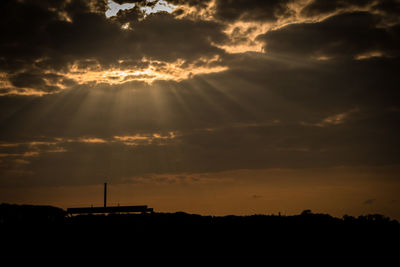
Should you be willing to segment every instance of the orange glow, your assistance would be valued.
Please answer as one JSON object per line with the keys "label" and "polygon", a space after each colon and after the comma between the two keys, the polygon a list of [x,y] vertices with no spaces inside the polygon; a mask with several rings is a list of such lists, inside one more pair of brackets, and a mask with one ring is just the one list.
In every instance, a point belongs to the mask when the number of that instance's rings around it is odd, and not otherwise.
{"label": "orange glow", "polygon": [[[77,65],[72,66],[67,76],[81,84],[91,82],[113,84],[118,84],[130,81],[143,81],[150,84],[156,80],[172,80],[179,81],[187,78],[192,75],[219,72],[227,70],[227,67],[221,66],[212,66],[212,64],[218,63],[220,60],[218,56],[210,59],[201,58],[192,63],[186,64],[186,61],[179,59],[176,61],[171,63],[154,60],[142,59],[142,62],[150,64],[147,68],[139,69],[129,69],[117,68],[106,70],[102,70],[100,66],[98,66],[98,70],[79,69]],[[118,62],[123,63],[123,59]]]}
{"label": "orange glow", "polygon": [[302,121],[301,120],[300,124],[306,126],[310,126],[325,127],[331,125],[336,125],[343,124],[350,115],[355,113],[360,111],[359,110],[357,107],[346,112],[341,113],[326,117],[321,121],[317,123],[310,123]]}
{"label": "orange glow", "polygon": [[168,135],[162,135],[158,133],[150,134],[138,134],[131,136],[114,136],[114,139],[118,141],[122,142],[126,145],[130,146],[134,146],[154,143],[156,141],[166,141],[174,139],[176,137],[176,133],[174,132],[169,132]]}
{"label": "orange glow", "polygon": [[371,51],[369,52],[357,55],[355,58],[357,60],[361,60],[377,57],[382,57],[386,55],[383,52],[379,51]]}
{"label": "orange glow", "polygon": [[243,22],[239,21],[228,26],[224,32],[231,38],[231,43],[219,47],[223,49],[229,53],[242,53],[251,51],[258,52],[262,52],[264,43],[256,40],[257,36],[266,32],[271,29],[272,25],[270,23],[252,22]]}
{"label": "orange glow", "polygon": [[[314,212],[328,213],[334,216],[341,217],[345,214],[356,216],[363,214],[372,214],[380,211],[393,218],[400,218],[400,214],[396,204],[392,201],[397,198],[400,187],[400,183],[395,178],[400,167],[393,165],[391,169],[375,167],[357,167],[317,168],[296,170],[290,169],[278,169],[242,170],[202,173],[157,174],[137,177],[125,178],[125,183],[109,185],[110,191],[109,201],[110,205],[136,205],[144,203],[152,207],[156,208],[156,212],[172,212],[181,211],[206,215],[229,215],[276,214],[280,212],[284,215],[298,214],[305,209],[310,209]],[[20,203],[43,204],[49,204],[64,208],[75,206],[101,206],[103,200],[102,195],[102,185],[92,185],[88,186],[69,186],[21,188],[17,196],[5,188],[0,188],[0,193],[4,199],[12,199]],[[380,200],[373,205],[362,204],[372,196]]]}
{"label": "orange glow", "polygon": [[[139,68],[135,69],[119,68],[103,69],[100,64],[95,64],[92,67],[83,69],[79,67],[79,62],[72,65],[67,73],[61,72],[55,73],[47,71],[43,74],[56,74],[74,81],[79,84],[83,84],[92,83],[99,84],[103,83],[113,85],[133,81],[143,81],[150,84],[156,80],[167,80],[180,81],[191,77],[194,75],[211,73],[224,71],[228,69],[226,66],[222,66],[220,58],[216,56],[212,58],[201,58],[191,63],[187,63],[184,59],[179,59],[172,63],[143,58],[142,63],[149,63],[147,68]],[[0,73],[0,87],[12,89],[0,95],[18,94],[19,95],[36,95],[40,96],[53,93],[55,92],[46,92],[39,89],[31,88],[16,88],[10,83],[5,73]],[[56,82],[43,78],[44,81],[47,86],[56,86],[62,90],[68,87],[60,81]],[[119,64],[123,64],[124,60],[119,60]]]}
{"label": "orange glow", "polygon": [[85,143],[106,143],[106,140],[99,138],[80,138],[79,141]]}
{"label": "orange glow", "polygon": [[31,157],[38,156],[40,153],[36,151],[28,151],[20,154],[18,153],[0,153],[0,157]]}
{"label": "orange glow", "polygon": [[215,0],[211,0],[207,5],[205,8],[198,9],[195,6],[191,7],[188,5],[183,5],[179,6],[179,9],[183,11],[180,15],[176,16],[176,18],[189,18],[195,20],[213,20],[215,12],[216,2]]}

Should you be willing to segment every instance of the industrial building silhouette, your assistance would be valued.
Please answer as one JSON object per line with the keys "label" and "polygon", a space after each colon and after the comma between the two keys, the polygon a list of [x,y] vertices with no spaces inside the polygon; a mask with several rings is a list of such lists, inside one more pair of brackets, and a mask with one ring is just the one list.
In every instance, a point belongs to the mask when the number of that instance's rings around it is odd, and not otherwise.
{"label": "industrial building silhouette", "polygon": [[146,205],[128,206],[113,206],[107,207],[107,183],[104,183],[104,207],[92,207],[72,208],[68,208],[66,212],[70,215],[77,214],[101,214],[122,213],[153,213],[153,208],[148,208],[148,206]]}

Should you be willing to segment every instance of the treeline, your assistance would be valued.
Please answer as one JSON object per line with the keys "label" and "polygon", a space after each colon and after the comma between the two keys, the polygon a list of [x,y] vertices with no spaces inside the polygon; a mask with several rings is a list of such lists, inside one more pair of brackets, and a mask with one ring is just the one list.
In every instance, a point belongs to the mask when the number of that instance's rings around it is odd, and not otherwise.
{"label": "treeline", "polygon": [[305,252],[312,250],[321,253],[328,251],[332,252],[353,253],[354,249],[369,251],[385,250],[390,251],[397,250],[398,246],[391,246],[400,240],[400,222],[379,214],[366,215],[355,217],[345,215],[340,219],[327,214],[319,214],[306,210],[297,215],[283,216],[278,215],[224,216],[205,216],[181,212],[169,213],[86,215],[70,216],[62,209],[49,206],[16,205],[0,204],[0,235],[6,244],[12,244],[19,249],[21,244],[29,244],[29,248],[45,243],[47,247],[56,248],[69,244],[71,248],[78,248],[82,250],[92,247],[104,246],[108,248],[115,246],[122,250],[135,247],[147,251],[163,251],[168,248],[173,249],[172,244],[179,244],[180,249],[186,249],[191,250],[194,246],[201,250],[205,248],[217,252],[222,250],[229,251],[230,256],[236,250],[239,254],[246,250],[247,255],[251,255],[253,250],[270,248],[278,251]]}
{"label": "treeline", "polygon": [[170,213],[133,214],[82,215],[70,216],[63,209],[50,206],[0,204],[0,225],[4,227],[19,224],[51,225],[82,226],[109,225],[150,227],[159,226],[171,226],[175,225],[182,226],[233,226],[238,227],[246,225],[250,227],[262,226],[279,227],[311,227],[309,228],[324,226],[336,227],[351,226],[366,226],[388,228],[400,228],[399,222],[383,215],[379,214],[369,214],[356,217],[345,215],[341,218],[337,218],[327,214],[312,213],[312,210],[304,210],[301,214],[288,216],[274,215],[262,215],[240,216],[231,215],[227,216],[205,216],[194,214],[190,214],[182,212]]}
{"label": "treeline", "polygon": [[[49,206],[39,206],[0,204],[0,235],[10,254],[16,251],[23,255],[33,249],[38,250],[37,257],[49,257],[49,255],[60,253],[59,258],[64,259],[80,253],[90,258],[96,257],[101,258],[108,255],[116,258],[121,255],[136,258],[143,258],[151,261],[160,259],[164,261],[190,258],[186,265],[192,265],[193,260],[197,261],[203,259],[208,266],[216,257],[225,262],[229,259],[235,262],[238,257],[266,262],[278,255],[285,261],[292,259],[297,262],[303,259],[307,262],[317,256],[326,258],[326,263],[336,259],[340,264],[350,257],[357,259],[369,259],[372,255],[382,259],[389,259],[391,255],[398,255],[398,240],[400,240],[400,222],[379,214],[366,215],[357,217],[347,216],[336,218],[327,214],[319,214],[306,210],[297,215],[286,216],[274,215],[228,216],[205,216],[181,212],[173,213],[121,214],[69,216],[63,209]],[[255,264],[247,263],[243,266],[251,266]],[[76,256],[73,260],[80,260]],[[3,256],[8,254],[3,251]]]}

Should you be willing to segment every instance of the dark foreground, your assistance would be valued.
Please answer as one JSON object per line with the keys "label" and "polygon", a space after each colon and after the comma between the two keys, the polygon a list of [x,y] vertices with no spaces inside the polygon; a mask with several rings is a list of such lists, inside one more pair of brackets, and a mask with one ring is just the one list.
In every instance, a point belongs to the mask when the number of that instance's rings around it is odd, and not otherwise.
{"label": "dark foreground", "polygon": [[121,250],[132,249],[131,253],[139,250],[152,251],[164,251],[174,249],[200,251],[198,250],[226,251],[237,256],[262,251],[272,257],[275,251],[282,253],[331,253],[340,255],[346,253],[353,255],[358,251],[362,251],[365,256],[373,256],[378,250],[387,253],[386,257],[399,254],[400,226],[399,222],[381,215],[368,215],[356,217],[346,216],[342,218],[336,218],[326,214],[315,214],[310,211],[305,211],[298,215],[289,216],[267,215],[239,216],[227,216],[221,217],[194,215],[181,212],[175,213],[121,214],[69,216],[63,209],[47,206],[24,206],[0,204],[0,230],[3,237],[8,236],[12,240],[19,242],[37,242],[45,240],[49,244],[74,244],[69,248],[83,247],[84,250],[99,246],[104,248]]}
{"label": "dark foreground", "polygon": [[3,229],[16,226],[29,228],[32,227],[55,227],[59,229],[73,227],[99,227],[103,228],[114,227],[130,228],[133,231],[142,232],[140,231],[161,228],[190,228],[195,227],[200,228],[214,228],[233,227],[239,230],[263,229],[267,231],[278,228],[295,229],[314,229],[322,227],[332,229],[348,229],[363,228],[371,230],[374,229],[390,229],[394,231],[400,229],[400,222],[380,214],[372,214],[355,217],[344,215],[343,218],[336,218],[328,214],[318,214],[314,213],[310,210],[304,210],[300,215],[283,216],[279,215],[223,216],[205,216],[181,212],[171,213],[153,213],[131,214],[116,213],[112,214],[96,214],[78,215],[72,216],[62,209],[51,206],[19,205],[10,204],[0,204],[0,225]]}
{"label": "dark foreground", "polygon": [[147,235],[173,234],[178,235],[192,235],[212,233],[239,235],[266,235],[273,236],[277,235],[300,234],[306,236],[328,236],[345,233],[361,234],[367,236],[377,233],[383,237],[387,235],[392,235],[400,232],[400,226],[399,222],[379,214],[367,215],[355,217],[345,215],[341,218],[336,218],[326,214],[316,214],[307,209],[300,214],[290,216],[270,215],[235,216],[204,216],[182,212],[172,213],[120,214],[94,214],[72,216],[62,209],[50,206],[15,205],[5,204],[0,204],[0,227],[3,231],[9,229],[18,229],[22,231],[32,231],[36,229],[56,231],[60,232],[65,231],[96,231],[100,229],[103,233],[112,232],[123,232],[124,234]]}

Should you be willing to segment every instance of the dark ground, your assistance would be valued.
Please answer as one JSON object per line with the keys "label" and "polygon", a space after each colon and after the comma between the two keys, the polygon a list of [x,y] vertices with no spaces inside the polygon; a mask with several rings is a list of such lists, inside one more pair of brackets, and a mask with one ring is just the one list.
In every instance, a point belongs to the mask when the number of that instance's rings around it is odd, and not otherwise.
{"label": "dark ground", "polygon": [[[347,216],[336,218],[326,214],[315,214],[307,210],[298,215],[288,216],[269,215],[231,216],[218,217],[189,214],[183,212],[171,213],[88,215],[70,216],[63,210],[56,207],[0,204],[0,230],[3,245],[16,249],[27,248],[62,251],[69,253],[76,250],[80,253],[92,253],[93,249],[97,250],[95,258],[99,257],[99,251],[108,251],[102,256],[109,255],[110,251],[134,256],[147,257],[157,260],[160,254],[173,259],[189,255],[197,255],[198,260],[213,257],[225,258],[230,261],[236,257],[263,258],[266,262],[271,258],[285,256],[288,260],[299,256],[303,261],[321,255],[332,260],[351,256],[363,261],[374,258],[380,260],[380,267],[386,259],[399,256],[400,228],[399,222],[378,214],[355,217]],[[64,246],[68,246],[68,251],[60,248]]]}

